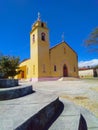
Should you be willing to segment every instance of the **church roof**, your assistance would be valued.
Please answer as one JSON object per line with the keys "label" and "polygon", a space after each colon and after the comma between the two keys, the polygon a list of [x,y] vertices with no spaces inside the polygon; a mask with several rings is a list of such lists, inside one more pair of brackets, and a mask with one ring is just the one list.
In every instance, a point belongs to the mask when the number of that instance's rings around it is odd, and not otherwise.
{"label": "church roof", "polygon": [[60,45],[64,43],[65,44],[77,55],[77,54],[68,44],[64,41],[56,45],[49,49],[49,51],[50,51]]}
{"label": "church roof", "polygon": [[30,59],[31,58],[27,58],[25,59],[20,62],[20,64]]}

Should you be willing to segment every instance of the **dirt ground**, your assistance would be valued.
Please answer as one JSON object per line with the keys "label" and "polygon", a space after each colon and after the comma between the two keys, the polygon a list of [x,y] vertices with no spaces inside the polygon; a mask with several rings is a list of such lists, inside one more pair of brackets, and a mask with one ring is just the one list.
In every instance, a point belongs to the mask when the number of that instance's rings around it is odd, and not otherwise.
{"label": "dirt ground", "polygon": [[[76,104],[81,106],[89,110],[98,118],[98,100],[96,99],[97,100],[90,98],[88,97],[90,96],[85,95],[79,96],[81,95],[77,96],[63,95],[60,96],[63,98],[65,98],[75,103]],[[87,88],[90,89],[88,90],[95,92],[97,95],[98,93],[98,86],[94,87]],[[95,81],[93,80],[91,81],[90,81],[92,83]],[[89,81],[87,79],[87,82],[89,82]]]}

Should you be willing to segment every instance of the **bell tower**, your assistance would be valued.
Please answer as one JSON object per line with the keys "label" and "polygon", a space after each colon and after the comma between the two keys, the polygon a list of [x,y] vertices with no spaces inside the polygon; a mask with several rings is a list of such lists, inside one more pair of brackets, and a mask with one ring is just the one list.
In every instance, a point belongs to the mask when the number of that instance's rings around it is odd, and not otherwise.
{"label": "bell tower", "polygon": [[36,22],[32,25],[32,29],[30,35],[30,51],[31,63],[33,67],[33,77],[39,78],[48,77],[49,77],[50,68],[49,55],[49,31],[47,27],[46,23],[41,21],[40,15],[38,12],[38,17]]}

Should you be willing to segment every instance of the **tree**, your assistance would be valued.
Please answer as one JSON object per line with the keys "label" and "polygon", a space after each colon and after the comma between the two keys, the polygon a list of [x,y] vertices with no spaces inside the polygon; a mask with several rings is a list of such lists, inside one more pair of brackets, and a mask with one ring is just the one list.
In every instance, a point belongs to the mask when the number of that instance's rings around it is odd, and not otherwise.
{"label": "tree", "polygon": [[93,68],[98,69],[98,65],[97,65]]}
{"label": "tree", "polygon": [[11,77],[14,78],[14,76],[18,74],[20,71],[18,70],[19,68],[19,61],[20,61],[19,57],[9,56],[0,56],[0,75],[5,78]]}
{"label": "tree", "polygon": [[90,47],[90,51],[97,52],[98,52],[98,27],[94,29],[89,36],[87,40],[85,40],[85,45],[86,47]]}

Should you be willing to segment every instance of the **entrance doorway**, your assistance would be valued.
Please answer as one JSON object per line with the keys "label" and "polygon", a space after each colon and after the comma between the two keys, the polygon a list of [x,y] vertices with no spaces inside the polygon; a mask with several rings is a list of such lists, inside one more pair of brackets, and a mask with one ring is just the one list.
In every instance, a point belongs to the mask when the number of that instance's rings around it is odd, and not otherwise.
{"label": "entrance doorway", "polygon": [[24,78],[24,71],[21,71],[21,78]]}
{"label": "entrance doorway", "polygon": [[63,77],[68,77],[68,72],[67,67],[64,63],[63,70]]}

